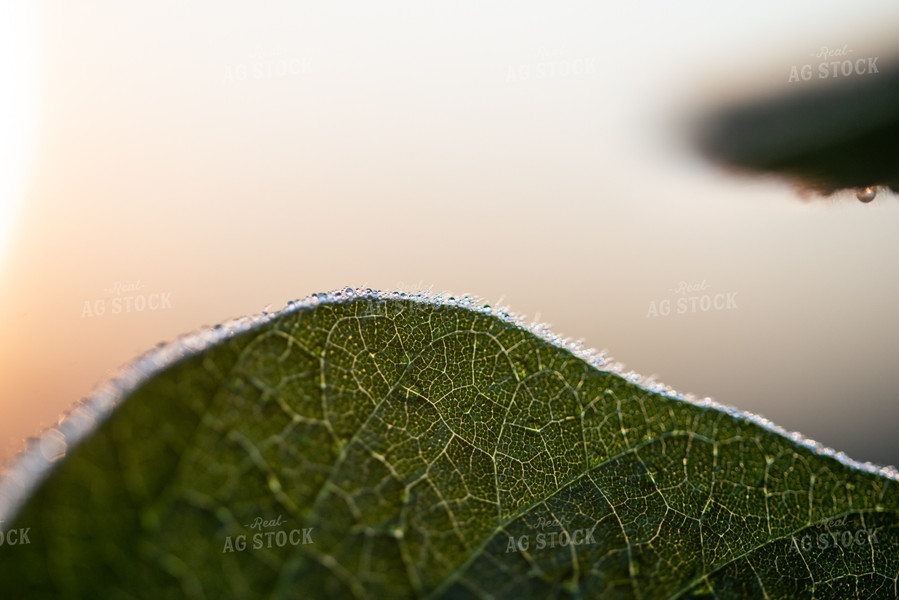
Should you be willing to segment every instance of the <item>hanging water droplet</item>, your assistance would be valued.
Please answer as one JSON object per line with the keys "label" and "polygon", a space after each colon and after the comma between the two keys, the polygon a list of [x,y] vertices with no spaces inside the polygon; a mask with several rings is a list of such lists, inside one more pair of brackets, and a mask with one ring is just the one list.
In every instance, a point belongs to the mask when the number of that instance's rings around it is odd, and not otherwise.
{"label": "hanging water droplet", "polygon": [[864,203],[870,202],[876,197],[877,193],[877,187],[873,186],[869,186],[864,188],[858,188],[856,191],[856,196],[858,200]]}

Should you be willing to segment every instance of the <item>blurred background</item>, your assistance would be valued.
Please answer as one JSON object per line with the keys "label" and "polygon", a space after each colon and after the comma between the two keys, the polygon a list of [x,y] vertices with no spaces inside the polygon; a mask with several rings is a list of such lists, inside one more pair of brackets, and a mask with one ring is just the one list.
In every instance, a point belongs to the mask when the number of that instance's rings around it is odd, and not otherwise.
{"label": "blurred background", "polygon": [[[10,0],[0,12],[0,463],[10,460],[28,437],[56,424],[60,413],[142,352],[189,331],[344,286],[471,293],[543,323],[675,388],[753,412],[863,461],[899,465],[899,317],[899,234],[899,199],[887,192],[862,205],[851,191],[805,201],[788,181],[730,173],[696,155],[684,131],[690,117],[727,102],[817,84],[819,63],[894,55],[899,6],[894,0],[849,4],[772,0],[729,6],[704,0],[595,3],[253,2],[25,2]],[[808,63],[817,80],[789,80]]]}

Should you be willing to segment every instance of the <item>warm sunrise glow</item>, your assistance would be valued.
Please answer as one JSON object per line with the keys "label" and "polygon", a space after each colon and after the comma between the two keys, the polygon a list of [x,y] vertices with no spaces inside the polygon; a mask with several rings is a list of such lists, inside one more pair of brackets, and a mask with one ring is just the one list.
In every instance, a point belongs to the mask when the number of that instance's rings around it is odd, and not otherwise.
{"label": "warm sunrise glow", "polygon": [[34,135],[37,70],[36,49],[36,20],[33,5],[25,0],[13,0],[0,7],[0,73],[4,74],[0,99],[0,259],[2,259],[12,233],[19,206],[22,200]]}

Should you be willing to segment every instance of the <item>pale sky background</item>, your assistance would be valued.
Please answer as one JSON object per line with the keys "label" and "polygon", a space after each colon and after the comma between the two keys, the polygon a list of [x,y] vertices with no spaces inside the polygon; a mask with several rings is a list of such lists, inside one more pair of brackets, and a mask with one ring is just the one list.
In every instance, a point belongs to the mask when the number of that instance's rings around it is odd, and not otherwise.
{"label": "pale sky background", "polygon": [[[125,363],[160,342],[225,319],[282,307],[289,300],[349,285],[472,293],[553,325],[553,331],[605,350],[628,367],[674,387],[764,416],[860,460],[899,465],[899,317],[899,198],[885,195],[864,206],[852,194],[805,204],[784,181],[730,175],[694,156],[679,133],[680,118],[725,97],[740,98],[787,87],[791,66],[820,62],[812,56],[822,47],[851,49],[850,58],[896,54],[897,2],[828,3],[775,0],[731,6],[716,2],[560,3],[198,3],[32,2],[13,0],[0,17],[0,463]],[[648,316],[665,299],[676,309],[679,283],[706,284],[704,294],[730,294],[737,306],[718,311]],[[159,309],[125,312],[127,295],[159,302]]]}

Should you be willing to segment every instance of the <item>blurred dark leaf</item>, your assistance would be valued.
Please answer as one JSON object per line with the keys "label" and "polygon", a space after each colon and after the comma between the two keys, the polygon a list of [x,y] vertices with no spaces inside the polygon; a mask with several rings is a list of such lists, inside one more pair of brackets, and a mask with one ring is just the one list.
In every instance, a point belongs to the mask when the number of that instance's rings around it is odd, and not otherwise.
{"label": "blurred dark leaf", "polygon": [[883,186],[899,191],[899,61],[887,62],[882,59],[875,63],[876,72],[829,79],[823,84],[817,81],[792,83],[782,95],[721,108],[702,121],[697,137],[701,151],[710,158],[738,170],[782,175],[818,192],[828,194],[840,189]]}

